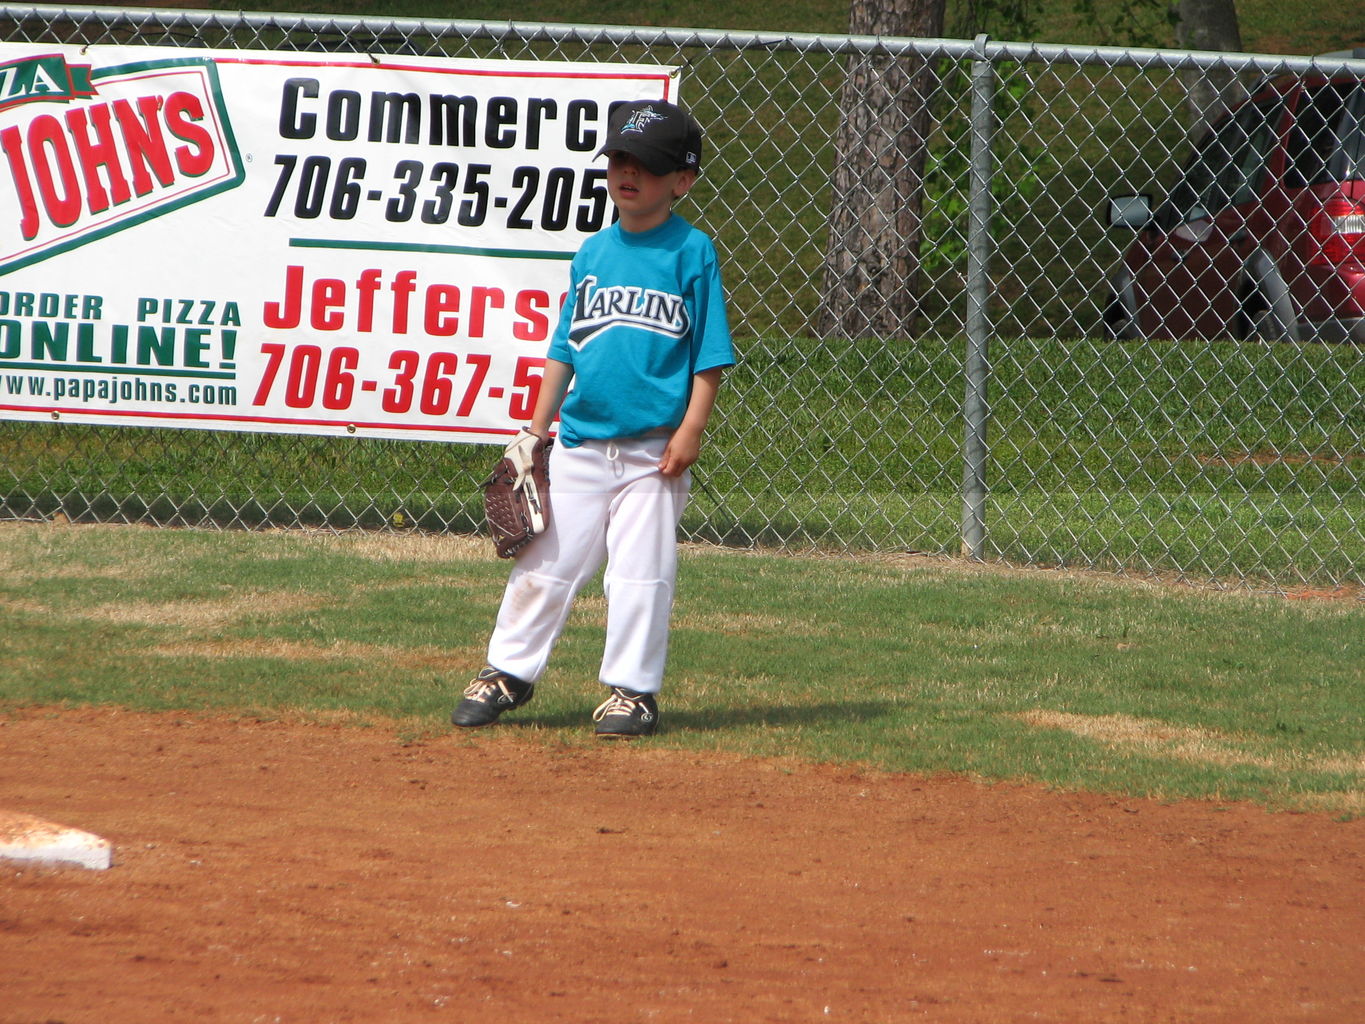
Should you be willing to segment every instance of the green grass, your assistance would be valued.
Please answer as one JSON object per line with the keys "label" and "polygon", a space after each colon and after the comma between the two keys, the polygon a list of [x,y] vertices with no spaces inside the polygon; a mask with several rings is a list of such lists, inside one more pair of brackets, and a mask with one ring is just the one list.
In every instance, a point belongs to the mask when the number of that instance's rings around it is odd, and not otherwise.
{"label": "green grass", "polygon": [[[1365,460],[1360,451],[1365,361],[1345,346],[1272,347],[1219,344],[1015,340],[993,346],[992,361],[988,528],[989,555],[1013,562],[1183,572],[1194,578],[1319,583],[1359,582],[1365,559]],[[749,342],[729,377],[684,526],[692,537],[728,543],[957,553],[960,537],[962,342],[927,339],[880,343]],[[487,471],[488,449],[476,446],[0,423],[0,513],[172,524],[394,526],[474,532],[482,525],[477,483]]]}
{"label": "green grass", "polygon": [[[860,763],[884,770],[951,773],[1170,799],[1252,800],[1269,807],[1358,815],[1365,807],[1365,607],[1354,601],[1300,601],[1155,586],[1084,575],[979,569],[931,559],[865,560],[777,557],[687,548],[682,564],[662,733],[652,743],[668,748]],[[448,710],[480,660],[507,568],[475,541],[460,538],[240,533],[0,524],[0,711],[33,706],[105,705],[379,725],[408,741],[446,742]],[[594,680],[604,614],[600,589],[583,595],[535,703],[499,728],[554,746],[592,743],[586,719],[601,692]]]}

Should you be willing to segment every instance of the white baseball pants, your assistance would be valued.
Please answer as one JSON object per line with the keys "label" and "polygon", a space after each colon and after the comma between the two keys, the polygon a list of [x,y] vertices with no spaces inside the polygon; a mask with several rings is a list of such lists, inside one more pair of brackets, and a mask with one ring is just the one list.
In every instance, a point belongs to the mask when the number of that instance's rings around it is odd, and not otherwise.
{"label": "white baseball pants", "polygon": [[588,441],[575,449],[556,444],[550,455],[551,515],[548,530],[520,552],[510,575],[488,649],[488,665],[532,683],[542,676],[579,590],[606,563],[603,582],[608,609],[605,643],[599,678],[603,684],[656,694],[662,687],[677,564],[676,531],[689,496],[690,472],[676,478],[664,477],[656,468],[669,438],[665,434],[611,442]]}

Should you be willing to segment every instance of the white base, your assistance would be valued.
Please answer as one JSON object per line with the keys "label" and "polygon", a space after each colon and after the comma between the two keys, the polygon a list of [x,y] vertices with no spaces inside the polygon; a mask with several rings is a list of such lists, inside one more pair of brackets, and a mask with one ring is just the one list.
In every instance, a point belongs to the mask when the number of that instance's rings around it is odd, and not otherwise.
{"label": "white base", "polygon": [[0,859],[28,861],[46,864],[73,864],[92,869],[102,870],[111,867],[112,847],[108,841],[92,834],[69,828],[28,815],[0,810]]}

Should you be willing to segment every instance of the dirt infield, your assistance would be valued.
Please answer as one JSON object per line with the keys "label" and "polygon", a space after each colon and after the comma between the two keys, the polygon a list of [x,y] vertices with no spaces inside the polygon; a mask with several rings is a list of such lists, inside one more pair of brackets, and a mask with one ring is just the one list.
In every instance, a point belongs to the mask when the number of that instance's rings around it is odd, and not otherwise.
{"label": "dirt infield", "polygon": [[1365,1019],[1365,823],[1204,803],[1176,805],[790,763],[682,754],[647,745],[555,748],[509,728],[404,746],[388,730],[238,722],[176,714],[32,710],[0,717],[0,806],[94,832],[114,842],[114,866],[106,872],[0,863],[0,1023],[159,1024],[166,1021],[321,1022],[894,1022],[1351,1022]]}

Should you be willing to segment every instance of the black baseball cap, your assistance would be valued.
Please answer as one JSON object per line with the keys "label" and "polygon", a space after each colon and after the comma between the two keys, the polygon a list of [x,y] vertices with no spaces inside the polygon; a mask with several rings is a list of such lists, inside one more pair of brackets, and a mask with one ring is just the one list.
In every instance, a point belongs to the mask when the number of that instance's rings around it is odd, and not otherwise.
{"label": "black baseball cap", "polygon": [[634,155],[652,174],[661,175],[684,169],[700,170],[702,134],[699,124],[689,113],[674,104],[660,100],[644,100],[622,103],[611,111],[606,141],[597,155],[618,151]]}

